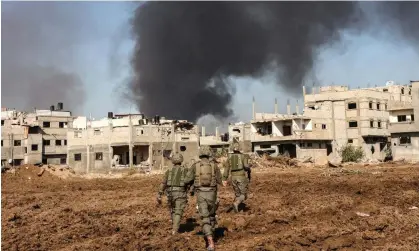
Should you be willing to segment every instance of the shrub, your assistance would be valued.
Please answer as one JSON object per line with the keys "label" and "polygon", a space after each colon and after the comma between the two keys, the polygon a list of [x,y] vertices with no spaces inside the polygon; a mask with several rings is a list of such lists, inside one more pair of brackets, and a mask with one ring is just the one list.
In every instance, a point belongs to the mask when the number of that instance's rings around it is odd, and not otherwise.
{"label": "shrub", "polygon": [[353,145],[349,144],[341,148],[340,153],[340,154],[342,158],[342,162],[357,162],[361,160],[365,155],[363,150],[362,147],[354,147]]}

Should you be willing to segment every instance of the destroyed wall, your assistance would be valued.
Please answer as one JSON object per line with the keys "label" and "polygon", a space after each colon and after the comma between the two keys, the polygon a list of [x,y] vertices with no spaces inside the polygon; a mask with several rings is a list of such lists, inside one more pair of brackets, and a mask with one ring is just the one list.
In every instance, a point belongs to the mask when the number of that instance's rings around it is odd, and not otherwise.
{"label": "destroyed wall", "polygon": [[391,133],[391,144],[393,160],[419,161],[419,132],[413,132],[409,133]]}
{"label": "destroyed wall", "polygon": [[229,137],[229,141],[231,144],[234,140],[235,141],[239,142],[240,147],[243,152],[251,152],[252,150],[251,135],[251,124],[239,123],[237,124],[230,124],[228,128]]}

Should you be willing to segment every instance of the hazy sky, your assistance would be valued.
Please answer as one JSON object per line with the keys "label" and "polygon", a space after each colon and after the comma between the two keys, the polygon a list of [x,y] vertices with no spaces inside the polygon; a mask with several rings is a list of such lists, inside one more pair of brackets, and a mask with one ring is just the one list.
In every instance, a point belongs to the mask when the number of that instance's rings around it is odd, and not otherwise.
{"label": "hazy sky", "polygon": [[[135,112],[135,106],[123,101],[120,94],[123,90],[123,84],[129,75],[130,67],[130,55],[133,45],[130,36],[130,19],[134,10],[131,4],[120,2],[74,2],[65,6],[65,12],[77,22],[76,32],[80,32],[68,38],[62,47],[56,50],[70,52],[72,65],[66,68],[77,73],[83,85],[85,98],[76,111],[76,115],[90,115],[97,118],[106,116],[108,111],[119,112]],[[399,41],[395,34],[393,40],[385,39],[376,33],[372,34],[354,35],[346,34],[343,43],[330,48],[325,48],[319,55],[319,59],[315,66],[317,81],[320,85],[348,85],[353,88],[380,85],[384,85],[386,81],[391,80],[404,84],[408,84],[409,80],[419,80],[419,52]],[[245,79],[237,79],[237,92],[233,104],[238,120],[247,121],[251,116],[251,98],[255,96],[258,112],[272,112],[274,108],[274,98],[278,98],[280,111],[285,112],[287,95],[273,84],[273,79],[267,77],[261,80]],[[5,85],[19,86],[19,83],[5,83],[2,77],[2,107],[14,105],[5,102],[17,102],[18,97],[14,94],[13,100],[9,97],[13,94],[5,92]],[[2,2],[2,22],[7,11],[11,11],[8,5],[20,4],[21,8],[31,11],[24,3],[18,3]],[[3,52],[8,49],[2,41],[2,64],[8,60]],[[51,105],[59,101],[59,97],[51,97]],[[73,37],[78,37],[72,46],[69,42]],[[54,60],[49,63],[55,66],[61,63]],[[2,27],[2,39],[10,34],[5,34]],[[295,99],[291,103],[294,111]],[[58,22],[51,20],[51,26]],[[69,98],[78,93],[70,93]],[[47,39],[49,35],[44,35],[43,39]],[[300,96],[300,107],[302,107],[302,101]]]}

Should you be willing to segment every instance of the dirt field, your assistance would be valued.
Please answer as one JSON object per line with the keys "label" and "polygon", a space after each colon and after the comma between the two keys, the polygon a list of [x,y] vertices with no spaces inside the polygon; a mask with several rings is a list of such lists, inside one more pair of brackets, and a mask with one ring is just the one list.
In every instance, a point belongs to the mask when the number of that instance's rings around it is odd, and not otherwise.
{"label": "dirt field", "polygon": [[[220,188],[221,207],[218,214],[220,227],[217,231],[217,250],[419,250],[419,208],[419,178],[419,166],[388,165],[383,167],[364,167],[354,166],[343,169],[322,168],[300,169],[271,169],[252,173],[251,190],[253,197],[248,200],[246,210],[236,215],[223,210],[232,200],[232,187]],[[204,250],[205,244],[200,232],[199,220],[195,212],[195,198],[191,198],[181,227],[182,233],[174,237],[170,235],[169,213],[166,207],[157,207],[155,201],[160,175],[111,179],[61,179],[47,172],[41,178],[36,175],[39,169],[31,168],[21,168],[16,174],[2,174],[2,250],[191,250]]]}

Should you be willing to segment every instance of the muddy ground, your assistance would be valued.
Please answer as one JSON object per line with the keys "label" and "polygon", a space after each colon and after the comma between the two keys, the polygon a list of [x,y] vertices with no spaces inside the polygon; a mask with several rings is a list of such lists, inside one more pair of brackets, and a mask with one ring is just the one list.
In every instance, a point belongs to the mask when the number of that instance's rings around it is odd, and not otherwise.
{"label": "muddy ground", "polygon": [[[253,197],[247,201],[245,211],[236,215],[224,210],[232,200],[232,187],[220,188],[219,227],[217,231],[217,250],[419,250],[419,208],[419,175],[419,166],[386,165],[381,167],[370,167],[353,166],[347,168],[271,169],[252,173],[251,190]],[[36,167],[22,168],[15,174],[2,174],[2,211],[1,250],[189,250],[204,250],[205,243],[200,232],[199,220],[195,212],[195,198],[190,198],[180,234],[174,237],[170,235],[169,213],[166,207],[157,207],[155,201],[160,175],[90,180],[73,178],[61,179],[47,172],[38,178]]]}

